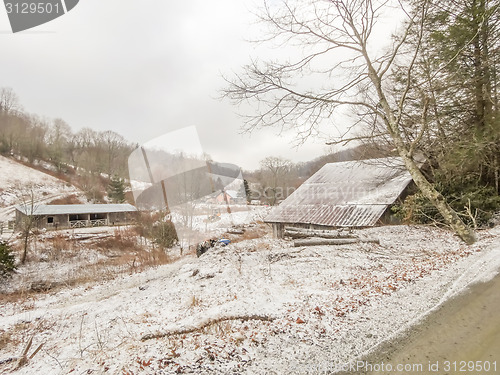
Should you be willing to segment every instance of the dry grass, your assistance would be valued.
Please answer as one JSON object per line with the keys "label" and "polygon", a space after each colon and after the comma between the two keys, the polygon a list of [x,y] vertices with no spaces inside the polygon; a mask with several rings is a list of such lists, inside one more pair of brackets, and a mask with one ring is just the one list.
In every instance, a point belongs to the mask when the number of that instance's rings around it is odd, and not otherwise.
{"label": "dry grass", "polygon": [[68,241],[67,237],[61,234],[58,234],[46,241],[48,246],[42,246],[40,250],[41,259],[51,262],[60,260],[73,258],[77,255],[75,250],[74,241]]}
{"label": "dry grass", "polygon": [[0,330],[0,351],[7,347],[10,343],[11,345],[12,336],[10,332],[7,332],[3,330]]}
{"label": "dry grass", "polygon": [[56,199],[49,202],[49,204],[54,205],[76,204],[81,204],[82,202],[77,196],[76,194],[72,194],[65,197],[59,198]]}
{"label": "dry grass", "polygon": [[257,222],[255,226],[246,228],[243,234],[239,235],[228,235],[232,242],[236,243],[239,242],[263,237],[270,232],[268,225],[262,222]]}
{"label": "dry grass", "polygon": [[128,229],[119,229],[115,230],[113,235],[99,240],[95,242],[96,247],[102,251],[106,251],[115,250],[128,252],[136,250],[141,250],[142,246],[138,243],[136,234],[135,234],[134,230],[126,228]]}
{"label": "dry grass", "polygon": [[[30,247],[28,262],[21,269],[19,273],[15,275],[9,280],[6,288],[2,288],[5,292],[0,294],[0,300],[5,303],[12,302],[18,302],[20,309],[29,309],[29,302],[32,296],[84,284],[92,284],[112,279],[121,274],[129,274],[139,272],[149,268],[171,263],[179,258],[161,249],[153,247],[138,236],[134,230],[127,227],[117,229],[111,234],[102,233],[86,236],[83,240],[71,235],[70,232],[52,232],[34,237]],[[20,240],[15,245],[18,255],[22,250],[22,244]]]}
{"label": "dry grass", "polygon": [[188,306],[189,308],[193,308],[197,306],[200,306],[201,302],[201,299],[195,295],[193,295],[189,297],[188,302]]}

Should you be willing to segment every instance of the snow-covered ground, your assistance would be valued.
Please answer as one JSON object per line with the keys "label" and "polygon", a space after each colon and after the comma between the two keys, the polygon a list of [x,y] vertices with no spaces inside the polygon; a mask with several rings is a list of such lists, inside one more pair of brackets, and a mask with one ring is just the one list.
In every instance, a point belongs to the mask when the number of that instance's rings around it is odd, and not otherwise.
{"label": "snow-covered ground", "polygon": [[[0,306],[0,372],[12,369],[16,363],[2,360],[20,355],[26,342],[33,336],[33,344],[29,354],[42,343],[42,349],[14,374],[160,374],[183,373],[314,374],[329,373],[349,361],[354,360],[385,340],[407,328],[441,303],[473,282],[493,277],[500,266],[500,227],[481,232],[479,241],[473,246],[465,246],[450,233],[436,228],[405,226],[388,226],[357,231],[360,235],[380,238],[380,245],[369,243],[335,246],[294,247],[292,243],[267,237],[243,241],[209,251],[200,258],[186,257],[177,262],[131,275],[120,275],[111,281],[84,285],[31,296],[22,303],[5,301]],[[163,337],[146,339],[157,332]]]}
{"label": "snow-covered ground", "polygon": [[[179,257],[180,249],[176,248],[171,250],[167,253],[157,248],[153,249],[149,240],[138,236],[134,226],[110,227],[105,227],[80,228],[48,231],[42,230],[33,235],[30,240],[27,263],[18,268],[14,274],[6,280],[0,283],[0,301],[3,295],[24,295],[28,293],[51,290],[72,285],[81,284],[97,280],[101,281],[114,279],[118,274],[139,272],[145,268],[172,262]],[[14,233],[9,242],[20,254],[23,248],[22,239]]]}
{"label": "snow-covered ground", "polygon": [[218,214],[213,221],[209,219],[210,214],[200,214],[190,217],[192,229],[186,230],[182,224],[183,220],[183,216],[174,210],[171,214],[172,221],[175,226],[179,239],[183,244],[188,245],[197,242],[194,238],[200,242],[212,238],[216,238],[224,235],[228,230],[245,226],[249,223],[262,222],[272,207],[265,206],[231,205],[229,208],[224,205],[212,205],[205,208],[206,212],[211,212],[216,210]]}
{"label": "snow-covered ground", "polygon": [[30,204],[32,196],[36,204],[45,203],[58,198],[73,194],[83,194],[77,189],[68,183],[37,170],[26,166],[12,159],[0,155],[0,221],[12,220],[14,212],[13,205],[25,202]]}

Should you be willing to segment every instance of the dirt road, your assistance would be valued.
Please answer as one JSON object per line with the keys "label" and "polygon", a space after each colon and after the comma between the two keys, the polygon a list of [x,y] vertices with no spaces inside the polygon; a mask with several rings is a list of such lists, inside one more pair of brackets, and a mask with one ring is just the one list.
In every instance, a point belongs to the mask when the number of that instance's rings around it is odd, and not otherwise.
{"label": "dirt road", "polygon": [[500,276],[497,275],[494,279],[486,283],[476,284],[463,294],[447,302],[438,310],[432,313],[420,324],[409,331],[407,335],[386,345],[363,361],[365,362],[356,373],[373,375],[388,374],[448,374],[479,375],[500,374]]}

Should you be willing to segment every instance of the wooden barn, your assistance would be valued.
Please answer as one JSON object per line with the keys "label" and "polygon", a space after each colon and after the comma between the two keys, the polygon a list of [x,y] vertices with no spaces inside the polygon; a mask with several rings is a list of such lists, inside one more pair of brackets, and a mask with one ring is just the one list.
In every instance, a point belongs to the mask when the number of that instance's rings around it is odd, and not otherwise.
{"label": "wooden barn", "polygon": [[350,161],[327,164],[307,180],[293,193],[278,206],[272,209],[264,221],[272,224],[275,237],[281,238],[285,227],[294,227],[310,229],[325,229],[375,226],[387,213],[389,208],[406,190],[412,179],[409,173],[404,167],[402,160],[396,157],[390,157],[360,161]]}
{"label": "wooden barn", "polygon": [[29,205],[20,205],[16,206],[16,226],[20,224],[28,217],[34,217],[38,228],[56,229],[107,226],[129,224],[133,222],[138,214],[137,208],[129,204],[82,204],[60,205],[40,205],[34,204],[33,206]]}

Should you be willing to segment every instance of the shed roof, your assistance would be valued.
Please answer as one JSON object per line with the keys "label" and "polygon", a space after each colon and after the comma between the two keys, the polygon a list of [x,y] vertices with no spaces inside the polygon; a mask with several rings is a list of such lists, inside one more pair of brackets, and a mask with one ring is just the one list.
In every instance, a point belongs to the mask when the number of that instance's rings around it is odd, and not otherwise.
{"label": "shed roof", "polygon": [[60,205],[35,205],[33,207],[33,213],[31,205],[19,205],[14,208],[26,215],[44,216],[49,215],[76,214],[87,214],[110,213],[119,213],[136,212],[137,208],[129,204],[82,204]]}
{"label": "shed roof", "polygon": [[238,196],[238,191],[234,190],[224,190],[225,193],[230,197],[234,199],[236,199]]}
{"label": "shed roof", "polygon": [[340,162],[327,164],[307,180],[293,193],[278,206],[273,209],[265,219],[266,222],[293,223],[311,224],[340,227],[359,227],[375,225],[390,204],[394,203],[412,179],[409,173],[404,167],[402,159],[395,157],[368,160]]}

